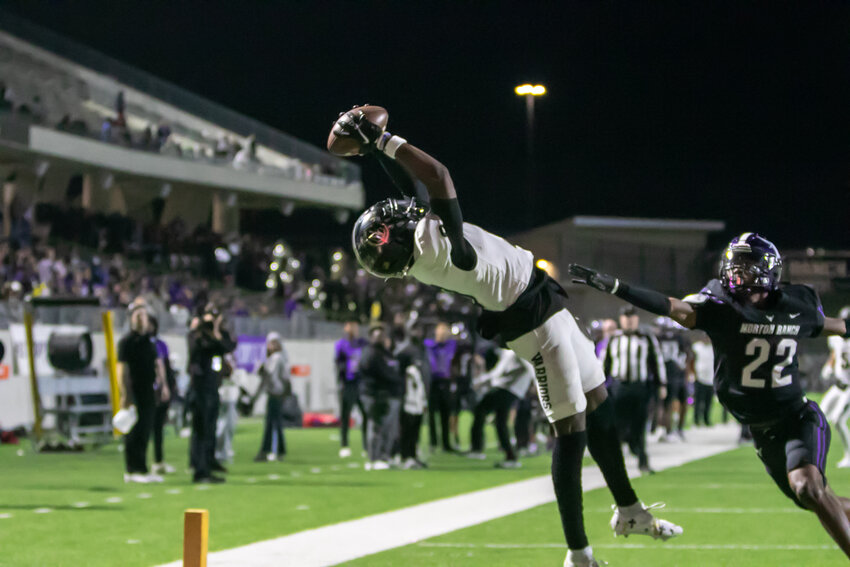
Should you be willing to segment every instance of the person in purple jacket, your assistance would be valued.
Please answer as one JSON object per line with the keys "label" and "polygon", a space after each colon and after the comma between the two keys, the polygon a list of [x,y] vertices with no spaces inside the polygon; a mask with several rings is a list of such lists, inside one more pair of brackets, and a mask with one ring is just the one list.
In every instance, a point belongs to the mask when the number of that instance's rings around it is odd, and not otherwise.
{"label": "person in purple jacket", "polygon": [[355,320],[349,320],[343,325],[344,335],[335,345],[335,362],[339,387],[341,418],[341,447],[339,453],[340,458],[348,458],[351,454],[348,439],[351,412],[354,406],[358,407],[363,418],[362,433],[364,451],[366,446],[366,415],[359,394],[359,378],[358,367],[363,347],[368,343],[360,334],[359,323]]}
{"label": "person in purple jacket", "polygon": [[431,365],[431,385],[428,403],[429,415],[430,446],[433,453],[437,446],[436,411],[440,413],[440,430],[443,450],[447,452],[453,452],[454,448],[450,445],[450,417],[452,412],[454,391],[456,386],[452,374],[452,364],[457,348],[457,341],[451,338],[451,330],[447,322],[439,322],[435,327],[433,339],[429,338],[424,341]]}

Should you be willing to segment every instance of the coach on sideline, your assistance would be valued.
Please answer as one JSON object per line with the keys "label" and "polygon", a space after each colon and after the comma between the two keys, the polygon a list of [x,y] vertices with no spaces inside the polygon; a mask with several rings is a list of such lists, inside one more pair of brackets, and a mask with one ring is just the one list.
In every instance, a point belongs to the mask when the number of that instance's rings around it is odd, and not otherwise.
{"label": "coach on sideline", "polygon": [[148,473],[146,462],[146,452],[153,425],[157,401],[155,391],[155,384],[160,381],[157,385],[164,399],[168,398],[169,392],[163,378],[159,376],[156,370],[157,350],[154,342],[149,334],[150,328],[149,316],[144,303],[134,302],[130,308],[130,332],[120,339],[117,346],[119,383],[121,387],[120,396],[120,406],[125,409],[135,404],[139,419],[125,437],[125,482],[147,483],[152,482],[162,482],[162,477]]}

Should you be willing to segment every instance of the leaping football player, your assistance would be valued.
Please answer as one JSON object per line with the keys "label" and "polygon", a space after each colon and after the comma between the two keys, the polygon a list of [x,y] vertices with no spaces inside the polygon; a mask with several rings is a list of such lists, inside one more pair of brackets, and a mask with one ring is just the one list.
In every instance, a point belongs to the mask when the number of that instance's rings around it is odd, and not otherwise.
{"label": "leaping football player", "polygon": [[[536,266],[532,254],[475,225],[464,222],[452,179],[446,167],[428,154],[370,121],[364,112],[356,108],[340,115],[333,128],[334,135],[359,142],[359,155],[372,154],[383,162],[406,198],[382,200],[363,212],[353,228],[353,247],[359,263],[373,275],[382,278],[411,276],[422,282],[471,297],[484,309],[478,324],[483,337],[498,340],[534,366],[539,400],[556,434],[551,471],[562,524],[568,548],[564,566],[597,566],[583,524],[581,472],[583,451],[587,447],[600,468],[617,505],[610,524],[616,535],[645,534],[665,540],[682,533],[682,527],[654,517],[637,497],[627,476],[611,403],[607,397],[601,365],[595,355],[593,343],[581,331],[566,305],[566,294],[559,284]],[[426,187],[430,204],[417,201],[412,177]]]}
{"label": "leaping football player", "polygon": [[[844,456],[837,464],[837,468],[850,468],[850,429],[848,429],[848,419],[850,419],[850,339],[835,335],[828,337],[830,355],[820,374],[824,380],[835,378],[836,382],[829,388],[821,401],[821,407],[828,421],[835,425],[844,448]],[[840,311],[839,318],[844,319],[850,318],[850,305]]]}
{"label": "leaping football player", "polygon": [[782,261],[778,250],[771,242],[755,233],[744,233],[730,241],[724,253],[717,278],[710,280],[700,293],[678,299],[626,283],[612,276],[576,264],[570,265],[570,273],[579,282],[615,295],[647,311],[672,318],[685,327],[704,330],[709,336],[715,352],[716,368],[714,384],[719,400],[739,422],[750,426],[757,452],[768,473],[783,493],[800,507],[815,513],[825,529],[846,555],[850,558],[850,500],[838,496],[828,487],[825,470],[831,433],[825,416],[816,403],[806,399],[801,385],[797,357],[798,340],[827,334],[848,337],[848,319],[825,318],[817,293],[809,286],[780,284]]}

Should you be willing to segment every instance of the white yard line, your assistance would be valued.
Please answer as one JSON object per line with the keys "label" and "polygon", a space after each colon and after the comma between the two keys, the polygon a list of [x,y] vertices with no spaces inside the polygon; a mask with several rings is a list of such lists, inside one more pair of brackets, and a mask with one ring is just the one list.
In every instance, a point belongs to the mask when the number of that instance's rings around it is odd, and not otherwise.
{"label": "white yard line", "polygon": [[[661,550],[739,550],[762,551],[809,551],[832,550],[837,548],[833,545],[785,544],[773,545],[751,544],[675,544],[667,543],[661,546],[650,544],[599,544],[595,543],[591,546],[595,549],[650,549],[654,551]],[[422,542],[417,546],[432,548],[494,549],[559,549],[564,548],[564,543],[540,543],[534,544],[512,543],[480,543]]]}
{"label": "white yard line", "polygon": [[[500,486],[425,503],[397,510],[309,530],[236,548],[210,553],[208,559],[209,567],[276,567],[284,563],[304,567],[315,567],[335,565],[472,526],[552,502],[555,498],[550,476],[542,476]],[[689,431],[689,442],[680,444],[653,444],[650,448],[651,466],[659,471],[711,456],[737,447],[738,426],[727,425]],[[604,481],[597,467],[583,468],[583,489],[590,490],[604,487]],[[629,459],[630,475],[637,475],[636,463]],[[181,567],[179,560],[162,567]]]}

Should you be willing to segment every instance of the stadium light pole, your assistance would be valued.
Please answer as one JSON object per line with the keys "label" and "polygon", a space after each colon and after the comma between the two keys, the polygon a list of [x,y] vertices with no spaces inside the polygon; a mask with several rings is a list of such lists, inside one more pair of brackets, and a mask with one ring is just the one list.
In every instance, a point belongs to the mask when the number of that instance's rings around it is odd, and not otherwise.
{"label": "stadium light pole", "polygon": [[523,84],[515,87],[515,93],[519,96],[524,96],[526,103],[526,144],[527,172],[526,189],[528,201],[528,220],[531,225],[535,222],[535,181],[534,144],[535,98],[546,94],[546,88],[542,85]]}

